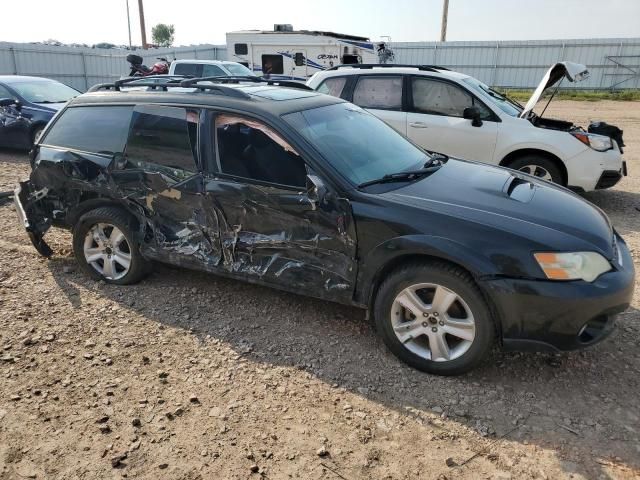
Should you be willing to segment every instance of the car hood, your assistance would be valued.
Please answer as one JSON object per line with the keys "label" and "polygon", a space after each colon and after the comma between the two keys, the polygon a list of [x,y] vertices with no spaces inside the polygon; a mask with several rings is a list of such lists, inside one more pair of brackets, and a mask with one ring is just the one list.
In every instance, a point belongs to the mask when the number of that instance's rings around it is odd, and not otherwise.
{"label": "car hood", "polygon": [[519,117],[526,118],[533,109],[540,99],[545,90],[557,84],[565,78],[571,82],[578,82],[587,79],[590,74],[586,66],[584,65],[571,62],[560,62],[551,66],[544,76],[536,89],[525,106]]}
{"label": "car hood", "polygon": [[[546,246],[554,238],[562,238],[564,246],[569,245],[598,251],[609,258],[613,257],[613,231],[608,218],[601,210],[568,190],[525,174],[507,169],[474,162],[450,159],[444,166],[430,176],[397,189],[380,194],[388,200],[418,208],[434,211],[490,226],[526,237]],[[551,248],[562,249],[560,245],[550,245]]]}

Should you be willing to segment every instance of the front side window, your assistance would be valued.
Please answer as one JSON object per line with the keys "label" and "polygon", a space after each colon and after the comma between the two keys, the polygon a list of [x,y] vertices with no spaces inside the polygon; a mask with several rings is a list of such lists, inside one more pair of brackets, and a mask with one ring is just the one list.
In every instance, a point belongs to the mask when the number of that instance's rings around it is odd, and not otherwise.
{"label": "front side window", "polygon": [[336,97],[340,97],[346,83],[347,79],[346,77],[334,77],[326,80],[318,87],[317,91],[321,93],[331,95]]}
{"label": "front side window", "polygon": [[180,107],[170,107],[151,105],[137,106],[133,112],[132,124],[127,143],[126,153],[129,164],[138,168],[156,170],[177,182],[189,177],[198,172],[197,161],[198,129],[199,123],[199,111]]}
{"label": "front side window", "polygon": [[202,77],[219,76],[226,76],[226,73],[219,67],[215,65],[210,65],[207,64],[203,65],[203,70]]}
{"label": "front side window", "polygon": [[72,107],[65,110],[49,131],[41,143],[46,145],[108,155],[123,152],[131,119],[133,106],[88,106],[86,107]]}
{"label": "front side window", "polygon": [[277,74],[284,74],[283,55],[262,55],[262,71],[264,75]]}
{"label": "front side window", "polygon": [[327,163],[334,167],[341,175],[357,185],[381,177],[386,174],[422,168],[429,158],[425,153],[384,122],[361,108],[348,103],[341,103],[284,115],[283,118],[319,151]]}
{"label": "front side window", "polygon": [[233,75],[238,76],[255,76],[253,72],[248,68],[247,69],[248,64],[244,63],[225,63],[224,65]]}
{"label": "front side window", "polygon": [[11,86],[22,98],[29,102],[42,104],[53,103],[64,103],[81,94],[80,92],[68,86],[58,82],[49,80],[40,80],[38,81],[29,81],[12,83]]}
{"label": "front side window", "polygon": [[402,77],[387,76],[379,77],[370,77],[366,76],[359,79],[353,94],[353,103],[364,108],[396,110],[400,110],[402,106]]}
{"label": "front side window", "polygon": [[9,98],[13,99],[14,97],[4,86],[0,85],[0,99]]}
{"label": "front side window", "polygon": [[304,162],[297,152],[275,131],[263,123],[255,120],[240,116],[228,114],[221,114],[215,118],[215,129],[217,149],[218,168],[221,173],[258,181],[294,187],[304,187],[306,183],[306,168]]}
{"label": "front side window", "polygon": [[480,110],[482,119],[488,119],[492,118],[492,114],[490,110],[470,94],[458,86],[445,82],[421,78],[412,78],[412,90],[414,110],[419,113],[457,117],[463,117],[464,108],[475,106]]}

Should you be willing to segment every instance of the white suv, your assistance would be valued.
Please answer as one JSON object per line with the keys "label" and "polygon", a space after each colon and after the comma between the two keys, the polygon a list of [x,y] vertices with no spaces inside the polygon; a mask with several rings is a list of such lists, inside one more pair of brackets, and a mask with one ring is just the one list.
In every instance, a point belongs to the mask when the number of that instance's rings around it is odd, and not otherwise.
{"label": "white suv", "polygon": [[626,174],[626,165],[622,158],[622,130],[602,122],[593,122],[587,131],[567,121],[548,119],[534,113],[533,109],[545,90],[557,84],[564,78],[570,81],[580,81],[589,75],[585,66],[563,61],[551,67],[529,101],[524,107],[470,76],[435,66],[361,65],[338,66],[315,74],[306,84],[323,93],[341,97],[367,109],[426,150],[468,160],[474,160],[508,167],[582,191],[612,187]]}

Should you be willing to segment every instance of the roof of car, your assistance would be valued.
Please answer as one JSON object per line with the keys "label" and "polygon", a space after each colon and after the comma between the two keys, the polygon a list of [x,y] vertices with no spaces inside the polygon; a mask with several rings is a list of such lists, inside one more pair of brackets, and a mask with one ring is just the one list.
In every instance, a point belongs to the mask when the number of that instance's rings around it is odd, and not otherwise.
{"label": "roof of car", "polygon": [[355,75],[392,74],[409,74],[431,76],[439,76],[447,78],[463,79],[469,77],[469,75],[435,66],[396,66],[390,65],[372,66],[364,68],[345,65],[316,73],[315,76],[324,77],[334,76]]}
{"label": "roof of car", "polygon": [[37,77],[31,76],[9,75],[0,75],[0,82],[8,84],[14,83],[18,83],[28,81],[56,81],[48,78]]}
{"label": "roof of car", "polygon": [[[242,84],[225,84],[222,92],[207,90],[202,91],[192,88],[171,88],[167,91],[157,90],[139,90],[107,91],[101,90],[80,95],[69,102],[69,106],[105,104],[168,104],[236,108],[242,110],[278,116],[283,114],[345,102],[341,99],[309,90],[266,85]],[[234,93],[226,89],[234,89],[243,94],[235,96],[223,92]]]}

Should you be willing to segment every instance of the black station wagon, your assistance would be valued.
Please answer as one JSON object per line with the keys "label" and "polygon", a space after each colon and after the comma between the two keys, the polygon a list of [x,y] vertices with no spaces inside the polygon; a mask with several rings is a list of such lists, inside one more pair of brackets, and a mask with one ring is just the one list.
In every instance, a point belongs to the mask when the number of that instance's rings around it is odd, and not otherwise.
{"label": "black station wagon", "polygon": [[51,225],[71,229],[76,260],[88,274],[107,283],[128,284],[142,280],[153,260],[193,268],[368,309],[382,338],[394,354],[416,368],[436,374],[459,374],[477,365],[496,341],[508,349],[557,351],[575,349],[599,342],[613,329],[615,315],[628,307],[634,287],[634,267],[627,247],[602,211],[566,189],[520,172],[426,153],[371,114],[340,99],[308,90],[302,85],[247,78],[172,79],[136,81],[136,88],[126,87],[127,80],[99,86],[71,101],[51,122],[31,154],[33,174],[15,190],[16,209],[36,249],[47,257],[53,253],[42,237]]}

